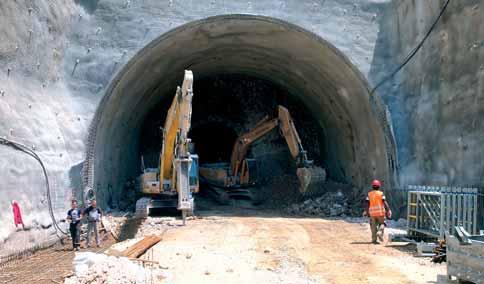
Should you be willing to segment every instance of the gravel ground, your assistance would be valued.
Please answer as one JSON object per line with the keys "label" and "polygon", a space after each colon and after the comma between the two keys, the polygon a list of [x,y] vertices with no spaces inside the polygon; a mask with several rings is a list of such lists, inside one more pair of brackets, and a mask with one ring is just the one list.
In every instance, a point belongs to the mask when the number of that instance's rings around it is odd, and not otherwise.
{"label": "gravel ground", "polygon": [[[350,217],[325,219],[315,218],[282,218],[277,215],[254,210],[247,210],[234,215],[219,214],[215,211],[199,211],[200,216],[189,221],[187,226],[179,226],[180,219],[162,217],[145,219],[138,229],[137,237],[158,232],[162,237],[162,241],[149,250],[142,258],[159,262],[159,268],[163,269],[164,283],[323,283],[446,283],[446,265],[431,264],[429,258],[414,258],[412,252],[413,248],[404,243],[385,243],[377,246],[370,243],[370,232],[367,218],[354,218]],[[404,226],[404,220],[388,222],[387,232],[401,231]],[[116,244],[111,249],[121,251],[140,238]]]}

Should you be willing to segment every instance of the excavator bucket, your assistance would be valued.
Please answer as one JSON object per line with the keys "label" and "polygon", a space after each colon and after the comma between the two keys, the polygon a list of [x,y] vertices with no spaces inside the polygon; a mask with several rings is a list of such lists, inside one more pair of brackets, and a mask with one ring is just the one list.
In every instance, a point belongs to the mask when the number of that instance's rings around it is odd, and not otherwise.
{"label": "excavator bucket", "polygon": [[313,166],[311,167],[304,167],[298,168],[296,173],[300,184],[299,189],[302,194],[305,195],[311,194],[320,191],[321,188],[326,179],[326,171],[320,167]]}

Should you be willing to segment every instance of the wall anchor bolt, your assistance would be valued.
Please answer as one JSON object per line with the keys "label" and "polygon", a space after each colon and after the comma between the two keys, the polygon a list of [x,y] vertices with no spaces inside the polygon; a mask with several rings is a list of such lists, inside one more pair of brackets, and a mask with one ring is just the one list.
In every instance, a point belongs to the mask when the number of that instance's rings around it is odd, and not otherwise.
{"label": "wall anchor bolt", "polygon": [[33,32],[33,30],[31,29],[27,32],[29,33],[29,37],[28,42],[30,43],[32,38]]}
{"label": "wall anchor bolt", "polygon": [[77,59],[76,60],[72,73],[73,76],[75,72],[78,65],[79,65],[80,61],[81,60]]}

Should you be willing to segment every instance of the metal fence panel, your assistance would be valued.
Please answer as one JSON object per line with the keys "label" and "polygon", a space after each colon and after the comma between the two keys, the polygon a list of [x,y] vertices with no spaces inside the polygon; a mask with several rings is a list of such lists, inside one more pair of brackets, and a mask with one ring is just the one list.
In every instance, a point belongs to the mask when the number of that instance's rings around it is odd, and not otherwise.
{"label": "metal fence panel", "polygon": [[407,225],[409,234],[422,234],[443,239],[446,232],[454,233],[454,226],[463,226],[470,234],[477,234],[480,229],[484,229],[484,196],[481,189],[473,187],[459,187],[431,186],[414,185],[406,187],[407,193]]}

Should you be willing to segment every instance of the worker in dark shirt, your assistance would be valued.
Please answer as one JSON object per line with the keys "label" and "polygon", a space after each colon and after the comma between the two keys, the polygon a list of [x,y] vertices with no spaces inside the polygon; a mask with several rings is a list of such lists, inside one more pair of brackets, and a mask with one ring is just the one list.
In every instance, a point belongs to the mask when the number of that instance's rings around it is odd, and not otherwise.
{"label": "worker in dark shirt", "polygon": [[84,211],[84,215],[87,216],[88,225],[87,246],[88,247],[90,247],[90,240],[92,231],[95,235],[97,248],[98,247],[100,246],[100,242],[98,230],[98,224],[101,220],[102,215],[102,211],[97,207],[96,200],[94,199],[92,200],[91,201],[91,205]]}
{"label": "worker in dark shirt", "polygon": [[71,238],[72,238],[73,250],[79,250],[80,244],[80,222],[82,217],[81,212],[78,208],[78,205],[76,200],[72,200],[71,204],[71,208],[67,213],[67,219],[70,223],[69,230],[70,228]]}

